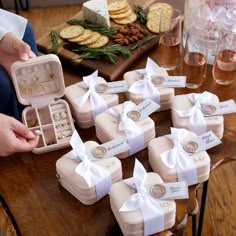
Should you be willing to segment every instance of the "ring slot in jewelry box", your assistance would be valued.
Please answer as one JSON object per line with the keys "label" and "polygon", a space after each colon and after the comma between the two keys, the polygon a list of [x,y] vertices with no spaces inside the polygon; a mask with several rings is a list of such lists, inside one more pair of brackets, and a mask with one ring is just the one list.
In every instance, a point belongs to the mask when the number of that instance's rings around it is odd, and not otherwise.
{"label": "ring slot in jewelry box", "polygon": [[42,135],[40,137],[38,146],[32,150],[35,153],[43,153],[59,149],[70,146],[70,138],[75,128],[73,122],[69,106],[65,100],[59,98],[64,96],[65,87],[62,67],[59,59],[56,55],[50,54],[32,58],[26,61],[18,61],[13,64],[11,70],[14,84],[19,102],[27,107],[22,111],[22,119],[24,124],[33,131],[40,130]]}

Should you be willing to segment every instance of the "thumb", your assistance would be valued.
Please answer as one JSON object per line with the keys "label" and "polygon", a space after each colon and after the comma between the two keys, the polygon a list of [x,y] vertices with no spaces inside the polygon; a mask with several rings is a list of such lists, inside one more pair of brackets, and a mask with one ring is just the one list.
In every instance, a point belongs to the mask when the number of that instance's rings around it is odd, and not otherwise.
{"label": "thumb", "polygon": [[15,119],[14,118],[11,124],[11,127],[14,132],[20,136],[26,139],[32,139],[36,137],[34,133],[27,128],[24,124]]}
{"label": "thumb", "polygon": [[30,55],[32,55],[30,46],[25,43],[22,41],[23,42],[18,42],[17,48],[19,53],[19,57],[20,59],[25,61],[29,59],[29,58],[33,56]]}

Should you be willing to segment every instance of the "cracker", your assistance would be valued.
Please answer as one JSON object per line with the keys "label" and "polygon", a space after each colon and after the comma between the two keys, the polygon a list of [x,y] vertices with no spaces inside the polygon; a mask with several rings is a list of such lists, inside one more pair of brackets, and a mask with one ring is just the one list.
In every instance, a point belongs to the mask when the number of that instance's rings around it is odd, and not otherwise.
{"label": "cracker", "polygon": [[128,17],[121,19],[114,19],[114,21],[118,24],[123,24],[121,25],[126,24],[127,24],[135,22],[137,18],[137,15],[133,12],[132,11],[131,15],[128,16]]}
{"label": "cracker", "polygon": [[92,34],[88,39],[78,42],[78,44],[87,46],[88,45],[93,43],[97,41],[101,36],[101,34],[97,32],[93,32]]}
{"label": "cracker", "polygon": [[103,35],[97,40],[97,41],[91,44],[86,45],[90,48],[100,48],[104,46],[109,42],[109,38],[107,36]]}
{"label": "cracker", "polygon": [[154,3],[150,5],[148,9],[150,11],[157,9],[161,9],[159,8],[166,9],[170,9],[174,8],[170,5],[166,3]]}
{"label": "cracker", "polygon": [[161,12],[162,14],[162,9],[160,10],[156,10],[148,12],[147,16],[147,20],[151,19],[154,20],[159,20],[160,22]]}
{"label": "cracker", "polygon": [[147,17],[147,27],[151,32],[156,33],[163,32],[168,30],[171,23],[172,9],[172,7],[167,7],[165,8],[157,8],[152,10],[148,12]]}
{"label": "cracker", "polygon": [[128,4],[127,6],[119,10],[115,11],[109,11],[109,14],[118,14],[123,13],[129,10],[130,9],[131,9],[130,5]]}
{"label": "cracker", "polygon": [[60,37],[63,39],[68,39],[77,37],[83,33],[84,29],[82,26],[76,25],[73,25],[69,26],[65,28],[60,31]]}
{"label": "cracker", "polygon": [[147,27],[151,32],[155,33],[159,33],[160,29],[160,22],[159,21],[150,19],[150,20],[147,21]]}
{"label": "cracker", "polygon": [[131,15],[133,11],[130,9],[129,10],[123,13],[117,14],[109,14],[112,19],[122,19],[127,17]]}
{"label": "cracker", "polygon": [[109,13],[111,11],[117,11],[122,9],[126,7],[128,4],[127,0],[121,0],[123,1],[118,1],[112,2],[108,4],[108,9]]}
{"label": "cracker", "polygon": [[79,42],[83,41],[87,39],[92,35],[93,31],[89,29],[84,29],[83,33],[77,37],[69,39],[70,42]]}

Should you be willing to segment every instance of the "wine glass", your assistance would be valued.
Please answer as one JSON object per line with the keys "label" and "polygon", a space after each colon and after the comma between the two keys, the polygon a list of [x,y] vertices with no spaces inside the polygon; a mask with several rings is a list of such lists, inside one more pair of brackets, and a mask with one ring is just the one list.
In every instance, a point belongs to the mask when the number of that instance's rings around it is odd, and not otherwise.
{"label": "wine glass", "polygon": [[217,50],[213,66],[213,77],[218,84],[223,85],[228,85],[232,83],[235,80],[236,76],[236,33],[230,32],[226,32],[222,31],[220,40],[218,40]]}
{"label": "wine glass", "polygon": [[191,30],[187,32],[187,34],[185,46],[183,58],[182,71],[182,75],[186,75],[186,87],[192,89],[196,89],[200,87],[204,82],[206,77],[207,67],[208,42],[208,36],[205,32],[201,31]]}
{"label": "wine glass", "polygon": [[167,69],[168,70],[174,70],[179,65],[181,56],[182,46],[182,38],[181,13],[179,10],[175,9],[165,9],[165,11],[162,11],[160,19],[160,35],[159,44],[157,50],[157,64],[162,67]]}

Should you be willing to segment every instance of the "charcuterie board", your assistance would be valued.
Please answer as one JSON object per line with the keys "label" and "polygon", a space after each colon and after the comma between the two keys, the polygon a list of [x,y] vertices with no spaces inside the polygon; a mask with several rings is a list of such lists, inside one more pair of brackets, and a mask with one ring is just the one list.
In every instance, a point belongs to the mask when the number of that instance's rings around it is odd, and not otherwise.
{"label": "charcuterie board", "polygon": [[[62,61],[65,61],[74,66],[81,69],[86,69],[92,72],[98,70],[100,75],[109,81],[114,81],[126,71],[130,65],[131,65],[142,55],[151,48],[158,43],[159,37],[158,33],[149,32],[147,36],[151,39],[147,43],[143,44],[139,49],[132,51],[131,55],[127,58],[122,56],[123,55],[118,55],[116,62],[112,63],[104,58],[96,59],[80,59],[79,54],[74,51],[72,46],[59,37],[58,40],[57,54]],[[151,4],[158,2],[164,2],[169,4],[176,8],[180,9],[183,13],[184,0],[175,1],[171,0],[160,1],[150,0],[142,1],[144,0],[127,0],[132,8],[135,5],[141,6],[144,10],[148,8]],[[50,31],[37,40],[38,49],[44,53],[51,53],[52,43],[50,35]],[[63,29],[69,25],[66,21],[60,25],[52,29],[59,33]],[[82,10],[79,12],[69,20],[83,20],[83,15]],[[111,20],[111,27],[117,27],[117,23]],[[109,44],[116,44],[113,42],[109,42]]]}

